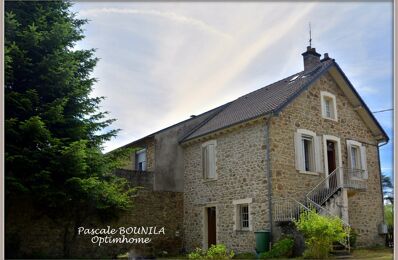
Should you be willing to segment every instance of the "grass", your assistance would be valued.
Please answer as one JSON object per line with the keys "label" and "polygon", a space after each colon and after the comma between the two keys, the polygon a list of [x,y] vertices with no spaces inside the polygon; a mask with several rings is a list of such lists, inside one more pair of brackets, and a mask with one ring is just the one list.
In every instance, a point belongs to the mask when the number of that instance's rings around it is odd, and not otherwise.
{"label": "grass", "polygon": [[[393,250],[394,249],[390,248],[380,247],[382,248],[373,248],[355,249],[351,251],[352,258],[350,259],[370,259],[385,260],[389,260],[393,259]],[[165,257],[159,257],[162,259],[188,259],[187,256],[183,255],[185,256]],[[248,254],[247,257],[245,254],[241,254],[234,258],[235,259],[251,259]],[[279,258],[278,260],[302,259],[304,259],[301,257],[297,257],[299,258],[288,258],[290,259]],[[328,259],[333,259],[333,257],[332,257]]]}
{"label": "grass", "polygon": [[352,251],[352,258],[355,259],[372,259],[385,260],[389,260],[393,259],[393,249],[391,248],[386,248],[382,247],[384,248],[376,248],[360,249],[356,249]]}

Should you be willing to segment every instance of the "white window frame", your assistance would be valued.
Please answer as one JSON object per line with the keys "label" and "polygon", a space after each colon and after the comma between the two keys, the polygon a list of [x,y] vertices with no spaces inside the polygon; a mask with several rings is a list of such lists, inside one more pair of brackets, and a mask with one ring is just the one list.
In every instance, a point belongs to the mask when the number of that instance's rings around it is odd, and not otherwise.
{"label": "white window frame", "polygon": [[[247,198],[245,199],[233,200],[234,210],[234,231],[251,231],[253,230],[252,221],[252,207],[251,207],[253,200],[252,198]],[[248,207],[248,217],[249,227],[245,228],[243,228],[241,222],[242,222],[241,217],[241,206],[245,206],[247,205]]]}
{"label": "white window frame", "polygon": [[[217,180],[218,176],[217,175],[217,144],[216,140],[211,140],[202,144],[201,149],[201,160],[202,176],[204,181],[210,181]],[[212,145],[213,147],[213,151],[208,150]],[[208,155],[209,151],[214,154],[212,155],[214,156]],[[212,175],[214,176],[210,177],[208,177]],[[205,170],[208,169],[208,171]]]}
{"label": "white window frame", "polygon": [[[300,173],[318,176],[323,170],[322,147],[321,141],[321,137],[317,136],[315,132],[305,129],[297,129],[294,137],[295,155],[295,160],[296,168]],[[304,148],[303,137],[312,137],[312,155],[311,153],[312,168],[309,172],[305,168]]]}
{"label": "white window frame", "polygon": [[356,169],[352,167],[352,157],[351,150],[353,146],[359,148],[358,151],[359,162],[360,168],[358,169],[364,170],[364,179],[368,179],[367,160],[366,147],[364,144],[354,140],[348,140],[346,141],[347,145],[347,156],[348,168],[352,169]]}
{"label": "white window frame", "polygon": [[[337,113],[336,96],[333,94],[329,92],[325,91],[321,91],[321,104],[322,116],[323,118],[331,120],[336,121],[338,120]],[[332,112],[332,117],[328,117],[326,114],[325,101],[326,99],[330,99],[332,104],[332,108],[331,106]]]}
{"label": "white window frame", "polygon": [[[147,149],[145,148],[135,152],[134,164],[134,169],[137,171],[146,171],[147,169]],[[138,164],[139,164],[138,160],[139,154],[143,154],[141,153],[145,153],[145,159],[142,170],[139,170]]]}

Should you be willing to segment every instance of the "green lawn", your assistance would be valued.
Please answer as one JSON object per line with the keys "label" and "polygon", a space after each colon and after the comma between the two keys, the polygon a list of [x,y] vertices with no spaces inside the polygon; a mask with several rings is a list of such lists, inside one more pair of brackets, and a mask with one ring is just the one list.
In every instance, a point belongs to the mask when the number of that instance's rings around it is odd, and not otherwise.
{"label": "green lawn", "polygon": [[353,259],[374,259],[385,260],[389,260],[393,259],[393,249],[389,248],[379,248],[375,249],[354,249],[352,253]]}

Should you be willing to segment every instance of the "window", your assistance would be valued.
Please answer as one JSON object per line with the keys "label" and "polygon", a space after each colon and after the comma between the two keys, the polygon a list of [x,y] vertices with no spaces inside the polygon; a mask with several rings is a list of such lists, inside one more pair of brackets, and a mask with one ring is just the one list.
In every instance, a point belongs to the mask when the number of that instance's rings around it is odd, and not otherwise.
{"label": "window", "polygon": [[366,150],[366,146],[363,144],[359,142],[352,140],[347,140],[348,167],[351,169],[359,169],[363,170],[363,176],[364,178],[368,178],[367,165]]}
{"label": "window", "polygon": [[217,175],[216,174],[216,141],[212,140],[202,144],[202,166],[203,178],[211,180],[212,179],[216,179]]}
{"label": "window", "polygon": [[328,119],[329,119],[337,121],[337,116],[336,97],[332,94],[328,92],[322,91],[321,92],[321,99],[322,113],[322,117]]}
{"label": "window", "polygon": [[313,132],[305,129],[298,129],[294,136],[295,146],[296,169],[303,173],[314,173],[316,174],[323,171],[323,167],[322,146],[321,137],[315,135],[317,134]]}
{"label": "window", "polygon": [[311,136],[302,135],[302,144],[304,159],[304,167],[305,171],[315,171],[314,158],[314,144],[313,137]]}
{"label": "window", "polygon": [[359,149],[361,148],[355,145],[352,145],[350,150],[351,154],[351,164],[352,168],[357,169],[361,169],[360,156],[360,154]]}
{"label": "window", "polygon": [[330,98],[326,97],[325,97],[324,101],[325,107],[325,116],[328,118],[333,118],[332,114],[331,107],[332,100]]}
{"label": "window", "polygon": [[249,208],[248,204],[241,204],[243,205],[239,205],[240,213],[240,229],[243,230],[245,229],[249,229]]}
{"label": "window", "polygon": [[138,171],[146,171],[146,149],[142,149],[142,150],[136,152],[135,157],[135,169]]}
{"label": "window", "polygon": [[234,223],[235,221],[234,230],[246,231],[248,231],[252,230],[251,216],[251,211],[250,206],[253,201],[252,198],[247,198],[249,199],[245,199],[235,200],[233,201],[235,212]]}

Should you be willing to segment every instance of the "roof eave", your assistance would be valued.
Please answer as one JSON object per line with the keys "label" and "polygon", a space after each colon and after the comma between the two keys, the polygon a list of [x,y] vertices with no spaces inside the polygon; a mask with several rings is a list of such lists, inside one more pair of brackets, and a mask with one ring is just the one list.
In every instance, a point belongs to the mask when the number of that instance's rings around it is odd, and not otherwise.
{"label": "roof eave", "polygon": [[[380,124],[361,97],[354,87],[338,64],[336,62],[332,63],[334,64],[338,71],[342,76],[345,82],[346,82],[350,89],[354,94],[354,95],[358,100],[366,112],[366,113],[377,127],[383,137],[378,139],[377,139],[379,143],[384,142],[388,143],[389,139],[388,135],[386,133]],[[376,133],[375,137],[379,136]]]}

